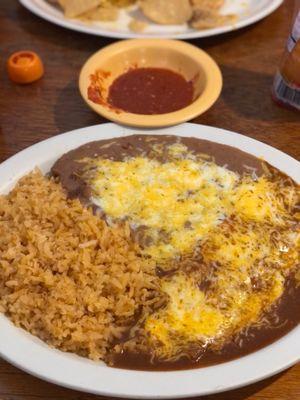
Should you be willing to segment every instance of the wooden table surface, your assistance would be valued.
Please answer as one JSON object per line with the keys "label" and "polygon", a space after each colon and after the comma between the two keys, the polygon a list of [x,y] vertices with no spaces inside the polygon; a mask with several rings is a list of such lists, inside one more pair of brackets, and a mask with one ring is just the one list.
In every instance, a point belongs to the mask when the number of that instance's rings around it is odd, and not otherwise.
{"label": "wooden table surface", "polygon": [[[85,60],[94,52],[112,41],[104,38],[90,36],[66,30],[51,24],[35,16],[18,4],[17,0],[0,0],[1,88],[0,102],[1,118],[0,145],[0,162],[19,151],[39,141],[70,130],[100,123],[105,121],[87,108],[81,99],[77,86],[78,73]],[[289,30],[293,8],[293,0],[285,0],[283,6],[272,15],[257,24],[239,31],[218,37],[193,41],[193,43],[209,52],[221,66],[224,78],[224,88],[221,97],[214,107],[193,122],[215,126],[236,131],[267,143],[300,160],[300,114],[277,107],[270,98],[270,89],[275,71],[280,59]],[[27,374],[0,359],[0,400],[68,399],[77,400],[93,400],[95,396],[68,390],[42,381]],[[202,398],[208,400],[300,400],[300,363],[289,370],[263,382],[223,394]],[[20,49],[32,49],[40,54],[45,64],[46,74],[42,80],[28,86],[18,86],[8,80],[5,69],[5,60],[13,52]]]}

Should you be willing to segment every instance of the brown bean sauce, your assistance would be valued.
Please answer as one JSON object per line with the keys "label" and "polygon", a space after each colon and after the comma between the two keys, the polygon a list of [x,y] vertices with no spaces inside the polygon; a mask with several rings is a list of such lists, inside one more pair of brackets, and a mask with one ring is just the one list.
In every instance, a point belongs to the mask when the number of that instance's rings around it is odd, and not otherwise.
{"label": "brown bean sauce", "polygon": [[257,328],[250,328],[246,334],[240,334],[229,343],[224,346],[220,352],[214,352],[201,348],[197,348],[192,356],[188,358],[182,358],[173,362],[162,362],[158,361],[152,362],[149,355],[125,352],[121,354],[114,354],[111,360],[115,367],[124,369],[162,371],[181,370],[199,368],[205,367],[231,361],[259,350],[271,344],[285,335],[293,329],[297,327],[300,322],[300,287],[297,288],[294,280],[290,279],[287,283],[285,292],[276,306],[266,315],[271,320],[275,312],[278,319],[274,323],[267,327]]}
{"label": "brown bean sauce", "polygon": [[[194,138],[170,136],[135,135],[131,136],[104,140],[89,143],[65,154],[53,165],[51,172],[53,176],[58,177],[63,187],[71,198],[77,197],[86,205],[90,205],[90,189],[86,182],[80,177],[85,163],[78,162],[84,158],[105,158],[121,162],[125,157],[144,156],[157,159],[162,162],[167,161],[167,155],[164,151],[160,154],[153,153],[153,144],[161,144],[164,148],[179,141],[196,154],[212,155],[215,162],[221,166],[225,165],[231,170],[242,174],[249,173],[249,169],[255,169],[257,176],[262,175],[263,170],[261,161],[253,156],[232,147]],[[130,369],[147,370],[172,370],[196,368],[222,363],[251,353],[269,345],[279,339],[297,326],[300,322],[300,288],[291,276],[287,281],[284,293],[280,299],[273,308],[266,316],[272,321],[272,315],[276,315],[276,321],[272,324],[258,328],[249,328],[246,334],[240,334],[217,353],[207,350],[197,348],[191,358],[183,358],[174,362],[151,362],[150,357],[144,354],[136,354],[125,352],[118,354],[112,354],[109,358],[109,362],[113,363],[114,367]],[[172,274],[172,270],[164,272],[158,267],[157,272],[158,276],[163,276],[167,273]],[[106,218],[100,209],[100,216]],[[140,231],[138,236],[143,236]],[[98,211],[94,205],[94,211]],[[277,173],[283,174],[276,170]]]}
{"label": "brown bean sauce", "polygon": [[[53,166],[51,171],[52,175],[59,177],[61,183],[68,193],[71,198],[77,197],[86,204],[89,203],[89,189],[84,180],[80,178],[84,165],[80,160],[87,157],[92,158],[102,157],[116,161],[121,161],[126,157],[132,157],[145,155],[163,162],[167,160],[167,154],[163,152],[159,155],[152,152],[152,146],[155,144],[160,144],[164,147],[176,143],[179,139],[177,136],[134,135],[130,136],[91,142],[84,145],[63,155]],[[200,154],[212,155],[216,163],[221,166],[227,165],[230,170],[240,173],[249,172],[248,167],[255,169],[258,176],[263,173],[261,161],[249,154],[232,147],[200,139],[185,137],[181,137],[180,142],[187,147],[188,150]]]}

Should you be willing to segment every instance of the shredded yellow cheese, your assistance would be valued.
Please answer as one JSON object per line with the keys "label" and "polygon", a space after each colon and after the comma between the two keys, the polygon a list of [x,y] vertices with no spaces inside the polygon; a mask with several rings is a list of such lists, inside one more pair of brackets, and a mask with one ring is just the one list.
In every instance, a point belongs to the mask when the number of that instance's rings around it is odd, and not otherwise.
{"label": "shredded yellow cheese", "polygon": [[[212,163],[183,158],[164,163],[144,157],[138,157],[118,162],[106,159],[97,160],[97,173],[92,181],[93,193],[93,202],[100,206],[109,217],[116,219],[127,218],[133,227],[146,226],[148,229],[147,233],[153,243],[144,251],[156,259],[166,259],[192,250],[196,243],[208,233],[210,229],[221,222],[230,211],[231,207],[229,196],[233,187],[239,178],[235,173]],[[180,154],[180,145],[171,148],[174,157]]]}
{"label": "shredded yellow cheese", "polygon": [[[145,322],[145,329],[149,334],[148,340],[153,346],[153,351],[158,358],[171,358],[181,353],[188,343],[195,342],[204,344],[221,342],[253,324],[259,324],[262,316],[280,297],[284,291],[285,277],[299,261],[299,229],[291,229],[291,220],[296,219],[296,212],[291,217],[291,211],[298,200],[297,189],[267,175],[259,177],[248,175],[242,176],[216,164],[208,159],[198,157],[187,151],[186,147],[179,143],[168,147],[168,161],[161,163],[158,159],[140,156],[117,161],[106,159],[98,159],[92,163],[95,169],[91,183],[93,191],[92,201],[103,209],[108,219],[113,222],[125,218],[133,229],[144,227],[150,243],[144,247],[144,253],[154,258],[158,263],[169,262],[174,258],[193,253],[196,247],[200,249],[203,265],[212,266],[204,277],[200,270],[189,273],[180,270],[170,277],[162,278],[161,289],[170,297],[167,306],[150,315]],[[205,292],[199,286],[203,279],[207,279],[211,284]],[[165,149],[159,144],[153,144],[153,151],[159,153]]]}

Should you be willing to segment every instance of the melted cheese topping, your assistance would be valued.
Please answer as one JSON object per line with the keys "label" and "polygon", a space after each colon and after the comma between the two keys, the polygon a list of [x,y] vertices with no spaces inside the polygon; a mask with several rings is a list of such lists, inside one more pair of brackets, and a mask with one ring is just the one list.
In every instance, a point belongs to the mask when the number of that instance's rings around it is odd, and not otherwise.
{"label": "melted cheese topping", "polygon": [[[153,351],[157,358],[170,358],[178,356],[192,342],[202,343],[202,347],[212,343],[216,347],[220,347],[234,335],[254,324],[259,325],[265,323],[262,318],[264,312],[270,309],[283,293],[285,280],[285,270],[280,268],[283,263],[286,253],[278,251],[272,242],[272,238],[260,226],[254,225],[247,226],[235,224],[235,230],[228,234],[232,228],[225,222],[214,230],[202,247],[203,261],[206,265],[220,265],[202,274],[200,269],[188,274],[179,272],[170,278],[164,278],[162,290],[169,295],[169,301],[166,307],[149,316],[144,327],[150,334]],[[299,248],[290,250],[289,261],[285,259],[285,263],[289,262],[290,266],[294,266],[299,258]],[[203,279],[210,282],[209,288],[204,292],[200,289]],[[282,235],[286,238],[288,234]]]}
{"label": "melted cheese topping", "polygon": [[[202,162],[190,159],[174,159],[170,162],[160,163],[159,161],[141,157],[137,157],[120,162],[108,160],[97,160],[97,173],[92,182],[93,192],[93,202],[102,208],[108,217],[115,219],[127,219],[133,228],[147,227],[147,234],[153,245],[146,247],[145,252],[157,259],[163,259],[173,257],[192,250],[197,242],[207,234],[211,228],[223,221],[231,208],[229,196],[238,179],[238,175],[213,163]],[[171,148],[173,156],[181,153],[177,145]]]}
{"label": "melted cheese topping", "polygon": [[282,197],[278,196],[276,185],[268,180],[264,176],[254,181],[249,177],[245,177],[233,193],[232,199],[236,212],[240,214],[243,218],[260,222],[267,222],[280,223],[282,220],[282,216],[286,216],[286,211],[284,205],[284,201]]}
{"label": "melted cheese topping", "polygon": [[[179,143],[168,147],[168,161],[164,162],[140,156],[119,161],[104,159],[93,160],[93,174],[90,182],[93,190],[93,202],[101,207],[111,222],[126,219],[133,229],[144,228],[149,242],[144,248],[144,253],[151,256],[159,263],[172,264],[172,259],[185,255],[192,255],[196,248],[202,254],[202,264],[206,267],[204,276],[200,265],[190,273],[180,269],[171,276],[161,279],[161,289],[169,298],[167,305],[149,316],[144,323],[150,347],[157,358],[170,359],[184,353],[188,345],[195,342],[204,345],[221,346],[234,335],[254,324],[262,324],[264,314],[283,294],[286,277],[299,261],[299,229],[295,229],[296,213],[290,214],[299,198],[299,188],[292,184],[288,185],[265,176],[259,178],[254,175],[241,176],[208,160],[198,158]],[[155,143],[153,151],[161,154],[164,147]],[[204,279],[210,284],[205,291],[200,289]]]}
{"label": "melted cheese topping", "polygon": [[163,282],[162,286],[162,290],[169,295],[170,300],[167,307],[151,315],[146,321],[145,326],[146,331],[150,332],[151,341],[159,341],[159,350],[157,356],[161,358],[168,355],[175,355],[178,348],[181,350],[183,345],[196,341],[207,342],[212,338],[221,335],[223,331],[223,327],[226,323],[225,316],[215,307],[208,304],[204,293],[200,291],[193,279],[189,278],[182,274],[178,274],[171,279]]}

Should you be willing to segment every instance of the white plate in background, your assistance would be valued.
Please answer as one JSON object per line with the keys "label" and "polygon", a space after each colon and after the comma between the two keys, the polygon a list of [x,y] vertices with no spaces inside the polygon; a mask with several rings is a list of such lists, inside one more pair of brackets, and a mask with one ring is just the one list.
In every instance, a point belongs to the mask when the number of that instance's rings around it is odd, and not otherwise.
{"label": "white plate in background", "polygon": [[[274,375],[300,361],[300,325],[276,342],[254,353],[226,363],[198,369],[166,372],[155,372],[124,370],[107,367],[103,362],[96,362],[51,348],[40,340],[21,329],[16,327],[4,316],[0,314],[0,356],[16,366],[44,380],[69,388],[101,395],[145,399],[154,399],[179,398],[206,395],[236,388],[250,384]],[[170,128],[157,130],[140,130],[127,128],[112,124],[105,124],[80,129],[50,138],[26,149],[0,164],[0,192],[4,193],[13,187],[18,179],[38,166],[44,173],[48,172],[55,161],[66,152],[83,144],[92,141],[135,134],[162,134],[195,137],[233,146],[258,157],[262,157],[268,162],[300,183],[300,162],[272,147],[248,137],[217,128],[189,123]]]}
{"label": "white plate in background", "polygon": [[223,13],[233,13],[238,15],[238,20],[233,24],[206,30],[194,30],[186,25],[170,26],[163,26],[150,23],[147,29],[142,33],[137,33],[131,32],[128,28],[128,24],[131,19],[130,15],[136,12],[121,11],[118,21],[112,22],[100,22],[86,23],[79,20],[65,18],[62,11],[50,4],[45,0],[19,0],[25,7],[40,17],[60,26],[70,29],[90,34],[115,38],[137,38],[142,37],[151,38],[158,37],[163,38],[186,39],[192,39],[216,35],[235,30],[252,24],[264,18],[278,8],[283,2],[283,0],[226,0]]}

